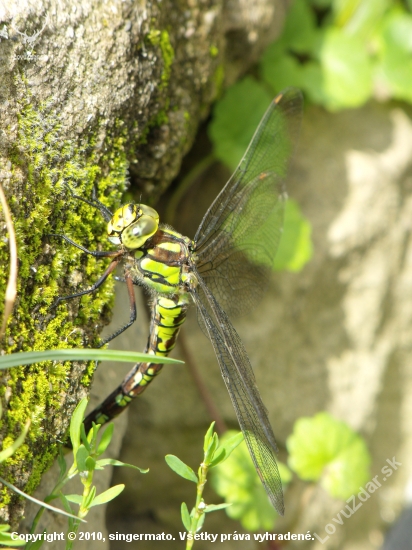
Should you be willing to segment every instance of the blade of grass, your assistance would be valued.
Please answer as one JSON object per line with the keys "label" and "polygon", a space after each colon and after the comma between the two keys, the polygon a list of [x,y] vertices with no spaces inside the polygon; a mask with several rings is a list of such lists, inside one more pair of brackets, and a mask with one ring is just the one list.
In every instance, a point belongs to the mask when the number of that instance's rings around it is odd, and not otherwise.
{"label": "blade of grass", "polygon": [[4,485],[18,494],[42,507],[58,513],[86,523],[88,523],[85,520],[78,518],[78,516],[70,514],[60,509],[50,505],[27,494],[22,491],[2,478],[0,476],[0,482]]}
{"label": "blade of grass", "polygon": [[18,366],[52,360],[61,361],[97,360],[101,361],[106,360],[125,362],[148,362],[170,364],[182,364],[183,362],[178,360],[165,357],[160,357],[148,354],[113,350],[87,349],[57,349],[32,352],[24,352],[11,354],[0,357],[0,369],[5,369]]}

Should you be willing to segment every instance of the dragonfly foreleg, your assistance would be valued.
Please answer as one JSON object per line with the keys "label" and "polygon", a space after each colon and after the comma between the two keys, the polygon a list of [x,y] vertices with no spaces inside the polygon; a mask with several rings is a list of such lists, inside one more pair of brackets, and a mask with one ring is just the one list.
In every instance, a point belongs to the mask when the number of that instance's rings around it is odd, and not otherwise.
{"label": "dragonfly foreleg", "polygon": [[114,270],[117,266],[120,260],[121,259],[115,258],[110,264],[101,277],[89,288],[79,292],[69,295],[58,297],[54,304],[51,307],[52,309],[57,307],[61,301],[70,299],[82,296],[88,294],[92,293],[99,287],[100,287],[107,278]]}
{"label": "dragonfly foreleg", "polygon": [[123,253],[119,250],[111,251],[92,251],[81,245],[77,243],[68,237],[64,235],[60,234],[50,234],[47,236],[52,236],[59,237],[63,239],[70,244],[81,250],[87,254],[91,255],[95,257],[112,257],[119,256]]}
{"label": "dragonfly foreleg", "polygon": [[126,273],[126,275],[123,279],[127,286],[129,299],[130,309],[130,317],[129,322],[108,337],[101,341],[98,346],[99,348],[103,346],[118,336],[126,330],[135,322],[137,317],[136,308],[136,304],[134,290],[133,281],[129,273]]}
{"label": "dragonfly foreleg", "polygon": [[69,191],[72,197],[85,203],[99,210],[107,223],[111,219],[113,215],[111,211],[102,203],[95,197],[96,191],[97,190],[93,189],[93,197],[91,201],[74,193],[70,186],[66,182],[62,182]]}

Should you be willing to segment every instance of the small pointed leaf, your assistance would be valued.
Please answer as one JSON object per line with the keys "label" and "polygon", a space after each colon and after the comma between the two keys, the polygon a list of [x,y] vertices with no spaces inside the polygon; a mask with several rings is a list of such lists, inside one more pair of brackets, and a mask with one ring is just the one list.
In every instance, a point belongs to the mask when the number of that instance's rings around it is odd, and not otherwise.
{"label": "small pointed leaf", "polygon": [[149,472],[149,469],[143,469],[131,464],[121,462],[121,461],[114,459],[108,458],[106,459],[101,459],[97,461],[96,462],[97,465],[103,467],[108,465],[115,466],[120,466],[132,468],[137,470],[144,474]]}
{"label": "small pointed leaf", "polygon": [[81,439],[81,428],[84,417],[84,414],[87,406],[88,400],[85,398],[79,402],[74,411],[71,419],[70,426],[70,438],[72,443],[74,456],[76,452],[79,447]]}
{"label": "small pointed leaf", "polygon": [[69,502],[80,505],[82,502],[82,496],[80,495],[75,494],[71,494],[69,495],[65,495],[66,500]]}
{"label": "small pointed leaf", "polygon": [[232,506],[232,503],[221,503],[223,504],[215,505],[207,505],[204,511],[204,513],[208,513],[219,510],[227,508],[230,506]]}
{"label": "small pointed leaf", "polygon": [[80,472],[83,471],[87,471],[86,461],[89,456],[90,456],[88,451],[85,447],[84,445],[79,445],[76,455],[75,454],[77,467]]}
{"label": "small pointed leaf", "polygon": [[181,506],[181,512],[182,522],[184,526],[187,531],[190,531],[191,527],[191,519],[187,506],[185,502],[183,502]]}
{"label": "small pointed leaf", "polygon": [[96,495],[96,488],[97,487],[93,486],[83,505],[87,510],[92,506],[92,502],[93,502]]}
{"label": "small pointed leaf", "polygon": [[205,453],[210,444],[211,439],[213,435],[213,431],[215,423],[213,420],[205,435],[203,449]]}
{"label": "small pointed leaf", "polygon": [[90,456],[88,456],[85,461],[85,465],[88,472],[89,470],[89,472],[94,470],[96,465],[96,461]]}
{"label": "small pointed leaf", "polygon": [[97,455],[100,456],[107,448],[111,441],[113,434],[114,428],[114,424],[110,423],[106,428],[103,433],[97,448]]}
{"label": "small pointed leaf", "polygon": [[[209,467],[213,467],[224,460],[226,460],[230,455],[238,446],[242,442],[244,438],[242,432],[239,432],[231,437],[221,445],[215,458]],[[224,452],[224,455],[222,456],[221,452]]]}
{"label": "small pointed leaf", "polygon": [[117,497],[124,489],[125,485],[124,484],[120,484],[110,488],[97,496],[94,500],[90,506],[91,507],[109,502],[110,501]]}
{"label": "small pointed leaf", "polygon": [[165,459],[169,467],[179,475],[182,477],[195,483],[197,483],[198,479],[194,471],[177,457],[173,455],[166,455]]}

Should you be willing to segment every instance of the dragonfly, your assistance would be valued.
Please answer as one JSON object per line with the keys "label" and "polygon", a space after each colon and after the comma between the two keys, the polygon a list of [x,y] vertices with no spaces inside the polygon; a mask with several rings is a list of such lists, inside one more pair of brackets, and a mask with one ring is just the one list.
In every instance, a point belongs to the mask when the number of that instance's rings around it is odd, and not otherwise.
{"label": "dragonfly", "polygon": [[[63,235],[59,236],[93,257],[111,257],[109,266],[92,287],[74,294],[58,298],[56,303],[93,292],[121,265],[130,301],[130,320],[101,344],[107,343],[133,324],[137,318],[134,291],[135,284],[150,290],[152,298],[150,330],[146,350],[148,354],[166,357],[173,349],[190,303],[196,304],[199,324],[213,346],[221,372],[257,473],[273,506],[281,516],[285,513],[282,486],[275,455],[278,451],[273,431],[256,383],[255,376],[246,350],[230,319],[255,308],[269,280],[282,231],[286,195],[285,181],[298,138],[302,118],[303,102],[301,92],[290,87],[275,97],[263,117],[238,167],[206,213],[193,240],[159,223],[159,215],[151,206],[129,203],[122,206],[113,214],[99,201],[73,196],[98,208],[106,220],[108,240],[118,248],[108,251],[91,251]],[[85,420],[86,430],[94,424],[103,424],[113,419],[127,407],[131,401],[145,390],[164,365],[148,362],[137,363],[123,381]]]}

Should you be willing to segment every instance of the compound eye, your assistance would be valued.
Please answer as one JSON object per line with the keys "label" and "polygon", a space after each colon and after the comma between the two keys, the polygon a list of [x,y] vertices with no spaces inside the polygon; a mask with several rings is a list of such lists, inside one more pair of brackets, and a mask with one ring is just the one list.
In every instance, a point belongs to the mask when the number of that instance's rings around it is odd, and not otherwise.
{"label": "compound eye", "polygon": [[107,231],[108,237],[111,242],[115,244],[121,244],[121,235],[123,231],[142,215],[142,212],[139,208],[137,204],[129,203],[124,205],[115,212],[112,218],[108,223],[107,227]]}
{"label": "compound eye", "polygon": [[123,226],[124,228],[128,226],[132,223],[142,215],[142,212],[138,205],[130,203],[127,204],[122,207],[123,213],[123,219],[124,221]]}
{"label": "compound eye", "polygon": [[140,219],[133,223],[123,230],[121,238],[122,238],[122,242],[127,248],[134,249],[140,248],[158,229],[158,219],[154,219],[153,217],[143,214]]}
{"label": "compound eye", "polygon": [[149,206],[142,204],[141,203],[140,208],[141,212],[145,215],[149,216],[154,219],[158,221],[159,221],[159,216],[156,210]]}

